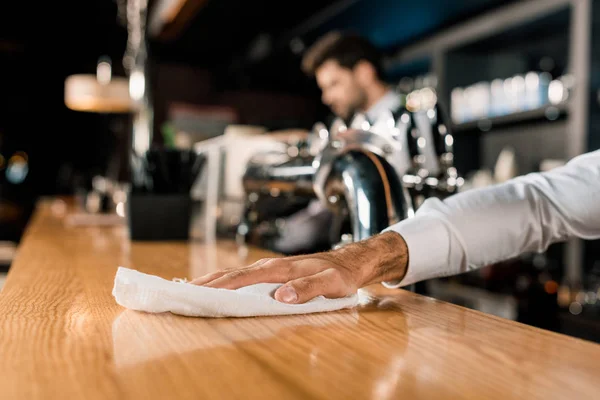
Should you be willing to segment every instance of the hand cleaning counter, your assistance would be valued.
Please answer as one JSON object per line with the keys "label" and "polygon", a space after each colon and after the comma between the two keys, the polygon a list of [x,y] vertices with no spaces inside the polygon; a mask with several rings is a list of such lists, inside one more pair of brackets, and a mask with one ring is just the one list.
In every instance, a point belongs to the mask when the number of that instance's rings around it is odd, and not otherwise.
{"label": "hand cleaning counter", "polygon": [[222,268],[241,267],[274,254],[256,248],[242,254],[233,242],[223,241],[211,246],[200,242],[130,242],[125,226],[70,227],[64,223],[65,213],[56,212],[51,201],[41,201],[23,238],[0,296],[0,387],[2,399],[163,399],[168,398],[213,399],[257,398],[264,399],[389,399],[396,398],[419,399],[450,398],[461,399],[554,398],[593,399],[600,393],[600,345],[534,328],[401,290],[392,290],[376,285],[361,290],[361,305],[355,309],[295,316],[202,319],[166,314],[149,314],[128,310],[117,305],[111,293],[118,265],[170,279],[195,277]]}

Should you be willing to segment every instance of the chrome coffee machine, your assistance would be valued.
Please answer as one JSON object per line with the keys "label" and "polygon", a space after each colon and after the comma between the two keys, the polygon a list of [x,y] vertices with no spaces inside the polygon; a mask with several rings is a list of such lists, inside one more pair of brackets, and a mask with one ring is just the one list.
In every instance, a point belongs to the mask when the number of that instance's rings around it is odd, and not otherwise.
{"label": "chrome coffee machine", "polygon": [[[349,126],[337,118],[328,129],[323,123],[316,123],[307,140],[290,147],[286,153],[270,153],[258,154],[249,161],[243,182],[247,198],[244,215],[238,229],[238,242],[249,243],[285,253],[276,244],[282,235],[320,235],[321,240],[311,248],[302,248],[300,252],[318,251],[361,240],[378,233],[390,225],[412,216],[424,200],[429,197],[443,198],[456,192],[463,182],[453,165],[453,140],[433,90],[422,90],[408,96],[406,106],[397,112],[382,113],[376,121],[369,121],[363,114],[355,115]],[[292,215],[302,209],[313,206],[324,211],[330,218],[316,219],[321,225],[310,233],[294,231]]]}

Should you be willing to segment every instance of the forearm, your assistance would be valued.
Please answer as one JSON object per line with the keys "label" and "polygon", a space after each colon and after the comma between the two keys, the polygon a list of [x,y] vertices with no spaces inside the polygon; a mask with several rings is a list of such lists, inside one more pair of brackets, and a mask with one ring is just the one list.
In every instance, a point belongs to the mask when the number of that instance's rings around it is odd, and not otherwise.
{"label": "forearm", "polygon": [[428,200],[413,219],[404,221],[389,228],[403,236],[407,244],[410,260],[406,275],[402,281],[392,281],[391,286],[402,286],[426,279],[457,274],[492,263],[511,258],[527,251],[542,251],[550,244],[573,236],[588,238],[600,238],[600,153],[596,152],[576,160],[565,167],[546,174],[533,174],[493,187],[465,192],[442,201],[435,199]]}

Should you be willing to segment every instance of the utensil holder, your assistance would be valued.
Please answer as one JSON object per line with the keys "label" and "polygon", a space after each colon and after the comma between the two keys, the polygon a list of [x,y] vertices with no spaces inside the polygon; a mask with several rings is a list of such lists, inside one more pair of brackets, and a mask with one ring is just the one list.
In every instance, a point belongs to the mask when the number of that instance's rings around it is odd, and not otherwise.
{"label": "utensil holder", "polygon": [[189,194],[164,194],[142,193],[131,193],[128,200],[127,218],[130,240],[135,241],[174,241],[189,240],[190,234],[190,226],[192,202],[190,198]]}

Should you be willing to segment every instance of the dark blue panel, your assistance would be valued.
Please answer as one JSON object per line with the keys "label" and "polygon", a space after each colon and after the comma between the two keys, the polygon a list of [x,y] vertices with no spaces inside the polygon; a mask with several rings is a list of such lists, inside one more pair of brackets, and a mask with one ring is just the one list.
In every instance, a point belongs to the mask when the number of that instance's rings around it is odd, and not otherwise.
{"label": "dark blue panel", "polygon": [[498,0],[423,0],[419,1],[409,0],[362,0],[349,8],[319,28],[318,33],[323,33],[332,30],[352,30],[367,37],[381,48],[388,48],[402,45],[436,31],[445,25],[462,17],[472,15],[505,2]]}
{"label": "dark blue panel", "polygon": [[421,59],[415,60],[411,62],[402,64],[395,64],[390,68],[386,70],[386,77],[388,81],[394,82],[399,80],[400,78],[420,75],[429,72],[431,67],[431,60],[432,59],[428,58]]}

